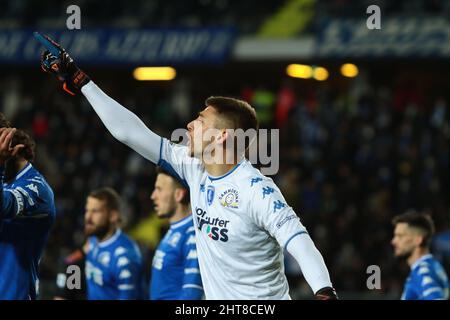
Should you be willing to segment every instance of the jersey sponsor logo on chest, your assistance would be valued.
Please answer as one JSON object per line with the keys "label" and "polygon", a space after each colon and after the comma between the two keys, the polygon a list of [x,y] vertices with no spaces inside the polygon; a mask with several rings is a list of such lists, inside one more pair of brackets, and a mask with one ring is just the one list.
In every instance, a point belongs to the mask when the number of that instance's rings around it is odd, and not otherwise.
{"label": "jersey sponsor logo on chest", "polygon": [[223,242],[228,242],[228,232],[229,220],[224,220],[217,217],[209,217],[206,211],[200,208],[196,207],[196,216],[198,224],[198,228],[201,232],[205,232],[211,239],[215,241],[219,240]]}

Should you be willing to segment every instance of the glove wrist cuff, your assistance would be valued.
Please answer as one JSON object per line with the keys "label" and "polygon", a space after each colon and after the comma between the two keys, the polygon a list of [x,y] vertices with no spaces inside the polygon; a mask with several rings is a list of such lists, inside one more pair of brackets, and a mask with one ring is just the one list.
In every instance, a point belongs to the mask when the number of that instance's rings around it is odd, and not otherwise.
{"label": "glove wrist cuff", "polygon": [[82,71],[83,70],[78,69],[74,74],[72,77],[72,81],[71,81],[73,85],[76,89],[81,90],[82,87],[87,84],[90,80],[89,76]]}
{"label": "glove wrist cuff", "polygon": [[63,86],[63,90],[72,95],[77,95],[75,94],[81,92],[81,88],[89,82],[90,80],[89,76],[88,76],[81,70],[77,68],[78,69],[74,72],[69,81],[64,82]]}

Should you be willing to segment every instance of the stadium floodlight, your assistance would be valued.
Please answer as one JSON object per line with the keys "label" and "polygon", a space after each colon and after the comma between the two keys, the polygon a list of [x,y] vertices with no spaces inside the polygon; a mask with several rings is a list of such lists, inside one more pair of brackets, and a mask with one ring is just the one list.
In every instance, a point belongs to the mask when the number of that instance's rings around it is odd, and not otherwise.
{"label": "stadium floodlight", "polygon": [[298,64],[291,64],[287,66],[286,71],[287,75],[291,77],[297,78],[308,79],[312,77],[313,75],[313,69],[312,67],[308,65]]}
{"label": "stadium floodlight", "polygon": [[358,75],[359,71],[357,66],[353,64],[349,63],[347,63],[342,65],[340,70],[342,75],[346,77],[351,77],[349,78],[355,77]]}
{"label": "stadium floodlight", "polygon": [[319,81],[323,81],[329,78],[329,73],[327,69],[323,67],[317,67],[313,69],[313,75],[314,79],[318,80]]}
{"label": "stadium floodlight", "polygon": [[172,67],[164,66],[166,67],[139,67],[134,70],[133,73],[134,78],[139,81],[164,81],[173,80],[176,76],[176,70]]}

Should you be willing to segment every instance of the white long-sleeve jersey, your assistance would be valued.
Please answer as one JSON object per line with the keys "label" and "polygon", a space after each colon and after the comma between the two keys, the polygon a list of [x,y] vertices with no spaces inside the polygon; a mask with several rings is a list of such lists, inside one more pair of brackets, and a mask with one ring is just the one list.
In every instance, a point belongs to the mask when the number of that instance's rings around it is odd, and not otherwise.
{"label": "white long-sleeve jersey", "polygon": [[325,263],[293,209],[287,204],[280,191],[271,179],[263,175],[246,160],[241,161],[235,168],[223,176],[215,177],[209,175],[200,161],[189,156],[188,147],[174,144],[150,131],[138,117],[105,94],[92,81],[82,88],[83,93],[112,135],[151,161],[161,166],[189,185],[196,235],[198,258],[206,299],[290,299],[288,284],[284,273],[283,254],[284,246],[297,259],[305,277],[314,292],[326,286],[332,286]]}

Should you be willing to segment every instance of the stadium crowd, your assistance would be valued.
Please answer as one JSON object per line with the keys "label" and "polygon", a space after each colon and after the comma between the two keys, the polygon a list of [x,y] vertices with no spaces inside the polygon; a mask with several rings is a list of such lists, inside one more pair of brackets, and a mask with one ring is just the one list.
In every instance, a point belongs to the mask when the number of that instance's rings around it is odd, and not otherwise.
{"label": "stadium crowd", "polygon": [[352,0],[281,1],[273,0],[263,2],[255,0],[242,1],[238,0],[196,0],[174,1],[161,0],[147,1],[143,0],[133,1],[123,1],[105,0],[101,1],[87,0],[65,1],[55,6],[53,0],[31,0],[27,1],[9,1],[3,4],[0,14],[0,26],[4,28],[11,28],[37,26],[44,28],[58,28],[65,23],[67,16],[64,9],[71,5],[77,5],[82,9],[83,27],[138,28],[181,27],[235,27],[241,35],[255,34],[268,19],[281,9],[293,4],[293,9],[302,8],[310,8],[315,18],[308,21],[309,26],[303,31],[310,32],[315,32],[322,22],[332,17],[352,18],[364,16],[368,6],[376,4],[383,8],[383,16],[427,15],[439,15],[448,16],[450,12],[450,0],[400,0],[396,1],[378,0],[366,0],[362,1]]}
{"label": "stadium crowd", "polygon": [[[274,178],[291,206],[299,213],[325,259],[337,290],[351,297],[399,298],[408,269],[395,261],[390,243],[392,232],[391,217],[412,208],[429,212],[435,221],[438,233],[450,229],[450,210],[448,198],[450,150],[450,117],[445,92],[425,95],[418,81],[409,81],[394,76],[389,86],[373,77],[361,76],[347,82],[345,86],[336,82],[323,83],[287,80],[234,84],[217,93],[212,86],[197,84],[196,79],[178,79],[171,83],[138,83],[130,79],[110,77],[112,73],[103,70],[92,74],[105,90],[142,118],[146,124],[160,134],[169,137],[173,129],[180,128],[202,107],[203,99],[210,95],[229,94],[246,99],[255,107],[265,128],[280,128],[280,171]],[[53,83],[39,80],[40,74],[33,76],[39,85],[29,89],[21,75],[2,80],[1,99],[4,113],[16,127],[26,129],[37,141],[37,166],[46,176],[55,193],[57,217],[41,266],[42,298],[51,297],[56,274],[64,259],[70,252],[84,243],[83,224],[85,197],[90,190],[103,186],[112,186],[123,196],[126,204],[125,229],[135,235],[145,253],[149,270],[154,247],[167,226],[153,219],[150,195],[155,177],[155,168],[138,155],[113,139],[84,99],[76,98],[68,99]],[[291,269],[287,258],[286,265],[293,298],[310,296],[306,282],[297,276],[298,269]],[[368,265],[379,265],[382,272],[382,289],[371,293],[366,286]],[[146,232],[136,232],[144,225],[150,226]]]}

